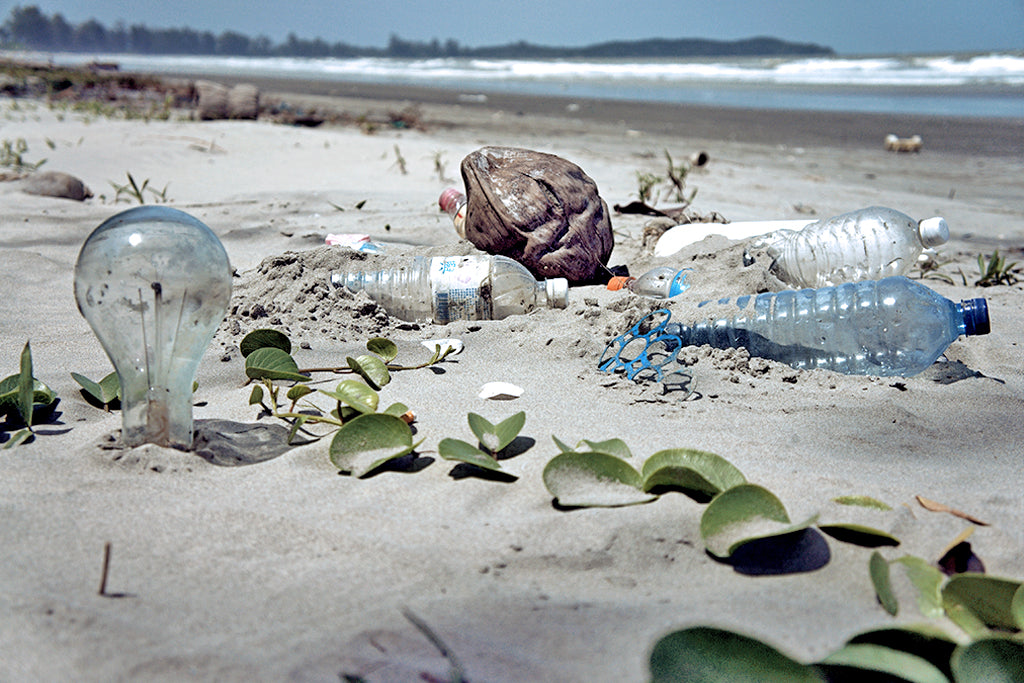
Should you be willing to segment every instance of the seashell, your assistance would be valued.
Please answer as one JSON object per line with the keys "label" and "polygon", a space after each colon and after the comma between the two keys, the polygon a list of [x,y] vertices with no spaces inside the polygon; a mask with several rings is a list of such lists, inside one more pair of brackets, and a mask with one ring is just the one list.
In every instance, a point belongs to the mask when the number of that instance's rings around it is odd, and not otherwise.
{"label": "seashell", "polygon": [[459,339],[447,338],[445,339],[422,340],[420,343],[432,353],[440,346],[440,355],[445,355],[451,349],[450,354],[460,354],[464,348],[463,342]]}
{"label": "seashell", "polygon": [[512,400],[520,397],[523,393],[523,389],[516,385],[505,382],[491,382],[484,385],[481,389],[479,396],[480,399],[503,400]]}

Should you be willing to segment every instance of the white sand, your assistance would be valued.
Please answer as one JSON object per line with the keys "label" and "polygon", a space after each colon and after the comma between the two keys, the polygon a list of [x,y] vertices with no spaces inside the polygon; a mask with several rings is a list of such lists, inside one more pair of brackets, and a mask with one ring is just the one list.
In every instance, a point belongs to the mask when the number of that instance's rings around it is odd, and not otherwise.
{"label": "white sand", "polygon": [[[870,495],[894,506],[883,524],[904,542],[885,556],[911,554],[933,560],[969,523],[918,507],[915,494],[947,503],[989,521],[969,539],[991,574],[1024,577],[1024,505],[1021,501],[1024,402],[1022,285],[985,288],[961,285],[958,267],[974,282],[977,255],[1024,246],[1024,161],[928,153],[897,155],[878,150],[791,149],[696,139],[627,133],[625,126],[502,136],[468,129],[363,133],[354,128],[297,129],[252,122],[131,122],[58,117],[42,106],[0,100],[0,138],[27,140],[30,159],[82,178],[98,196],[83,203],[28,195],[14,182],[0,183],[0,375],[15,374],[22,345],[31,339],[36,375],[61,396],[57,422],[38,426],[34,442],[0,452],[0,644],[0,680],[335,681],[344,673],[378,681],[418,681],[422,672],[444,679],[447,662],[400,611],[407,607],[441,635],[474,681],[644,681],[648,651],[658,637],[677,627],[704,624],[742,630],[807,661],[825,656],[853,633],[895,622],[875,602],[867,570],[869,550],[821,536],[812,550],[828,555],[813,571],[750,577],[706,555],[698,528],[704,506],[676,492],[633,508],[557,510],[540,477],[560,440],[624,438],[637,465],[660,448],[689,447],[717,452],[782,499],[793,519],[834,511],[833,496]],[[306,330],[293,281],[274,290],[279,311],[266,319],[230,316],[200,366],[195,419],[255,422],[237,343],[243,333],[279,318],[288,326],[300,365],[338,365],[381,332],[399,342],[404,360],[424,360],[423,338],[458,337],[466,349],[441,369],[397,372],[381,399],[406,403],[417,415],[420,471],[387,471],[361,480],[337,474],[321,442],[248,467],[217,467],[192,454],[146,446],[128,452],[100,447],[121,420],[85,403],[69,372],[101,378],[111,365],[75,305],[71,283],[78,250],[92,229],[129,204],[114,204],[112,183],[144,179],[217,232],[237,270],[235,301],[250,304],[274,288],[255,271],[264,258],[319,248],[326,233],[368,233],[391,253],[463,248],[435,201],[446,185],[433,170],[437,154],[453,179],[463,156],[485,144],[507,144],[560,154],[584,168],[610,205],[633,199],[637,170],[663,171],[662,148],[680,159],[701,149],[712,162],[689,177],[698,209],[736,220],[801,218],[795,204],[828,216],[875,204],[948,219],[953,240],[941,250],[958,285],[926,281],[946,297],[988,299],[993,333],[955,341],[944,365],[913,379],[850,377],[746,360],[744,353],[693,353],[698,396],[687,401],[599,373],[594,367],[605,344],[652,305],[597,286],[572,288],[569,308],[492,322],[410,326],[341,309],[324,311]],[[496,422],[524,409],[531,448],[502,464],[516,482],[461,475],[435,452],[442,437],[473,440],[465,416],[474,411]],[[710,240],[694,262],[704,287],[723,295],[746,294],[721,241]],[[640,247],[644,217],[612,216],[618,245],[610,261],[640,273],[655,260]],[[476,394],[489,381],[512,381],[525,391],[514,401],[483,401]],[[103,547],[113,544],[108,590],[125,598],[97,596]],[[906,586],[897,624],[921,620]],[[409,168],[404,176],[396,164],[396,145]],[[302,276],[316,279],[328,271],[321,265]]]}

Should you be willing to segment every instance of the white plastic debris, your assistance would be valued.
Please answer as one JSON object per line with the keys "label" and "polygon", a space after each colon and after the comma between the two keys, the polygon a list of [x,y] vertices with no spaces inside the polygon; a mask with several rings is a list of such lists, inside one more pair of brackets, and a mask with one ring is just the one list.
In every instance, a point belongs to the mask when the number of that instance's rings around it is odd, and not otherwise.
{"label": "white plastic debris", "polygon": [[461,340],[452,338],[445,339],[421,340],[421,344],[431,352],[440,347],[439,355],[445,355],[449,354],[453,355],[461,353],[465,347]]}
{"label": "white plastic debris", "polygon": [[516,385],[505,382],[491,382],[484,385],[481,389],[479,396],[480,399],[501,400],[512,400],[520,397],[523,393],[523,389]]}
{"label": "white plastic debris", "polygon": [[325,244],[332,246],[338,246],[356,251],[371,253],[380,253],[383,251],[380,245],[371,241],[370,236],[366,234],[349,233],[339,234],[334,234],[328,233],[325,238]]}

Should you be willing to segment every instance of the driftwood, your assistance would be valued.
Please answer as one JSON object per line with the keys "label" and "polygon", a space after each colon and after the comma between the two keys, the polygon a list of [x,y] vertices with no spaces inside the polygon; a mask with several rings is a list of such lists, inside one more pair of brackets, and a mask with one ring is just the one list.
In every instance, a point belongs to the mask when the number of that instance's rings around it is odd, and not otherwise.
{"label": "driftwood", "polygon": [[231,88],[215,82],[203,80],[197,80],[195,84],[198,100],[197,113],[199,120],[240,119],[257,119],[259,107],[259,91],[254,85],[240,84]]}
{"label": "driftwood", "polygon": [[522,263],[538,278],[565,277],[571,282],[585,282],[600,278],[614,245],[608,209],[593,180],[576,165],[555,155],[517,148],[485,147],[470,154],[462,161],[461,170],[467,191],[466,238],[483,251],[510,257]]}

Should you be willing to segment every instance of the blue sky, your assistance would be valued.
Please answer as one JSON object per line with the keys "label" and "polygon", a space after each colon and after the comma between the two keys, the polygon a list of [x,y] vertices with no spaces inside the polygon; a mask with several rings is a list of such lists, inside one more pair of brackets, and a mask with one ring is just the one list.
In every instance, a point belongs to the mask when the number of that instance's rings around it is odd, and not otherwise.
{"label": "blue sky", "polygon": [[408,40],[455,39],[465,46],[495,45],[523,40],[541,45],[584,45],[611,40],[698,37],[729,40],[764,35],[828,46],[843,54],[926,53],[958,51],[1024,50],[1024,0],[647,0],[432,0],[140,0],[33,0],[12,2],[0,1],[0,14],[5,20],[14,6],[36,5],[46,14],[61,13],[72,25],[93,17],[109,27],[120,20],[127,24],[144,24],[152,28],[187,27],[217,33],[230,29],[253,37],[263,34],[280,43],[292,32],[298,37],[363,46],[384,46],[392,33]]}

